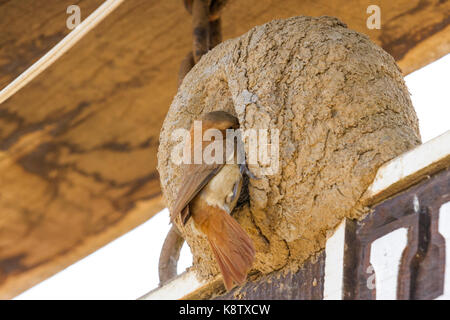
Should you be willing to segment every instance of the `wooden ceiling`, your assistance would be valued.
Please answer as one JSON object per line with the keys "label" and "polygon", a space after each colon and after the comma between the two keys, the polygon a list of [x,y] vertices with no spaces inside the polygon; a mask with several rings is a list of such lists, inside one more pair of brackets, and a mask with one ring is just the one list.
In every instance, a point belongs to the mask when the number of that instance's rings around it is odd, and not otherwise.
{"label": "wooden ceiling", "polygon": [[[59,271],[145,221],[164,207],[160,192],[156,161],[160,127],[176,90],[179,63],[191,48],[191,20],[180,0],[127,0],[67,53],[25,87],[0,106],[0,298],[10,298]],[[450,0],[385,0],[381,1],[345,0],[232,0],[222,13],[224,39],[240,36],[254,26],[276,19],[299,15],[321,16],[330,15],[338,17],[353,29],[366,34],[397,60],[405,75],[450,52]],[[103,0],[0,0],[0,88],[4,87],[68,34],[66,8],[72,4],[79,4],[83,20],[101,4]],[[372,3],[381,7],[381,30],[368,30],[366,9]],[[161,244],[149,244],[148,254],[158,257]]]}

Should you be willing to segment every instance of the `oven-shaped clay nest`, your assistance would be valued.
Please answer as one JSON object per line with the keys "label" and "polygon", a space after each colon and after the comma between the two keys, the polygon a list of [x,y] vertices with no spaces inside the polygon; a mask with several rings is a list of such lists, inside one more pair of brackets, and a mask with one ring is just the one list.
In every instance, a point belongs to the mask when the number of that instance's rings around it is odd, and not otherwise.
{"label": "oven-shaped clay nest", "polygon": [[[257,253],[253,268],[264,273],[285,268],[297,268],[307,259],[324,248],[326,240],[344,217],[359,218],[365,213],[359,199],[372,181],[380,165],[420,143],[417,118],[401,73],[393,58],[364,35],[348,29],[341,21],[331,17],[295,17],[284,20],[276,20],[252,29],[241,37],[224,42],[206,54],[185,78],[171,105],[161,130],[158,164],[163,194],[170,209],[175,200],[181,181],[181,168],[171,160],[172,148],[180,142],[172,140],[172,132],[180,128],[189,129],[193,121],[209,111],[224,110],[239,118],[241,130],[254,129],[268,130],[269,144],[273,131],[278,130],[279,150],[279,169],[272,174],[267,174],[267,163],[249,165],[250,170],[261,179],[250,179],[248,187],[249,203],[234,211],[234,216],[253,239]],[[202,279],[219,273],[207,240],[188,223],[181,230],[194,256],[194,268]]]}

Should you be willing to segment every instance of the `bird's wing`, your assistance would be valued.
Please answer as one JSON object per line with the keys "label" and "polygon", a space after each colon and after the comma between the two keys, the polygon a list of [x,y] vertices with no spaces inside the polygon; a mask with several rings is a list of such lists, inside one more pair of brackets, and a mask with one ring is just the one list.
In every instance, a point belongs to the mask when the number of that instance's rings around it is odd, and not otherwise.
{"label": "bird's wing", "polygon": [[185,171],[187,172],[179,190],[178,194],[177,199],[171,211],[171,221],[173,222],[177,215],[181,213],[182,215],[182,222],[186,224],[188,216],[188,211],[184,210],[189,203],[198,193],[217,173],[223,166],[223,164],[212,164],[208,165],[204,164],[192,164],[187,166]]}
{"label": "bird's wing", "polygon": [[[227,146],[225,138],[223,141],[223,151],[221,163],[215,163],[209,164],[203,163],[199,164],[195,164],[195,154],[199,153],[202,155],[206,147],[213,142],[209,141],[202,141],[202,143],[197,145],[195,143],[186,146],[191,149],[191,164],[184,164],[184,171],[183,173],[184,179],[178,192],[177,198],[171,211],[171,221],[173,222],[176,217],[181,213],[181,222],[186,223],[189,217],[189,208],[187,208],[189,203],[201,190],[219,171],[223,166],[226,161],[226,154]],[[203,131],[213,127],[213,124],[209,122],[203,122]],[[194,138],[194,128],[192,127],[189,135]],[[222,129],[222,137],[226,137],[226,132]]]}

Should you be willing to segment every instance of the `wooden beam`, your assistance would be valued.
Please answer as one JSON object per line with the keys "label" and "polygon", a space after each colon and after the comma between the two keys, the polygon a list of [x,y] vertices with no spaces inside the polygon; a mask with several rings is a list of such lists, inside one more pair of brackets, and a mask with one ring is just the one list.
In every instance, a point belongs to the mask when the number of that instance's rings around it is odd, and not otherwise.
{"label": "wooden beam", "polygon": [[[247,283],[225,294],[220,275],[209,282],[202,281],[196,278],[194,271],[190,271],[171,281],[170,286],[159,287],[140,299],[209,299],[217,297],[221,299],[276,299],[280,298],[307,299],[433,299],[444,296],[448,297],[449,291],[443,288],[450,285],[450,273],[445,270],[446,262],[446,241],[442,236],[448,237],[448,233],[443,229],[450,221],[450,213],[446,217],[442,212],[443,205],[450,209],[450,153],[450,131],[388,162],[378,170],[376,177],[365,196],[367,202],[372,204],[372,211],[360,221],[346,219],[327,240],[325,249],[316,257],[310,258],[298,272],[286,274],[284,271],[276,272],[264,276],[252,275]],[[392,255],[386,248],[395,249],[397,245],[399,250],[397,255],[398,273],[398,281],[392,281],[392,266],[383,261],[385,255]],[[381,244],[377,254],[377,246],[384,236],[388,244]],[[378,284],[378,292],[367,284],[374,284],[375,278]],[[374,277],[373,269],[379,273]],[[403,233],[403,238],[395,233]],[[400,239],[405,242],[402,248]]]}
{"label": "wooden beam", "polygon": [[[102,54],[100,37],[116,22],[124,13],[116,10],[112,16],[99,24],[100,30],[88,34],[67,53],[0,107],[0,288],[0,298],[10,298],[71,264],[145,221],[164,207],[161,200],[158,175],[156,171],[156,152],[160,122],[166,109],[154,110],[148,107],[152,103],[140,98],[144,91],[154,94],[148,87],[140,89],[140,83],[153,74],[154,68],[143,70],[137,60],[133,72],[129,66],[120,66],[120,61],[114,61],[118,52],[112,50]],[[111,29],[116,38],[107,45],[128,44],[127,40],[121,42],[123,24]],[[65,7],[55,13],[63,21],[61,25],[65,29]],[[124,92],[142,92],[130,100]],[[176,83],[176,70],[169,77]],[[162,53],[156,60],[166,59]],[[66,89],[79,87],[71,93]],[[131,50],[135,59],[139,53]]]}
{"label": "wooden beam", "polygon": [[[0,106],[0,298],[11,297],[76,261],[149,218],[162,207],[156,163],[159,129],[176,90],[179,64],[191,47],[191,19],[179,1],[136,0],[124,3],[50,67]],[[334,15],[347,23],[350,28],[367,34],[395,57],[406,74],[450,52],[449,21],[449,1],[425,0],[378,1],[382,15],[381,30],[368,30],[366,8],[372,1],[311,1],[287,0],[283,1],[249,0],[230,2],[222,13],[224,39],[240,36],[254,26],[275,19],[298,15]],[[0,1],[0,27],[3,35],[0,39],[0,88],[4,87],[47,52],[70,32],[65,26],[67,5],[79,4],[83,20],[99,6],[103,0],[45,0]]]}

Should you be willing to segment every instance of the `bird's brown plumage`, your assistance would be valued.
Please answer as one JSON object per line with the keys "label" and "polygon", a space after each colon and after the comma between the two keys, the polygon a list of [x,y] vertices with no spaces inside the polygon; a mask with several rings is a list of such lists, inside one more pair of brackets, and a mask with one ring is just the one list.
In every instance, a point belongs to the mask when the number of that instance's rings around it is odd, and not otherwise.
{"label": "bird's brown plumage", "polygon": [[225,286],[228,291],[233,287],[233,281],[239,284],[243,283],[254,259],[255,252],[252,240],[233,217],[228,214],[227,212],[216,207],[209,206],[203,201],[193,201],[192,206],[193,217],[195,224],[207,237],[210,245],[223,277]]}
{"label": "bird's brown plumage", "polygon": [[[191,144],[187,146],[191,152],[191,163],[183,164],[183,180],[179,189],[177,199],[171,210],[171,222],[186,208],[189,203],[197,194],[217,173],[223,166],[224,161],[220,164],[215,163],[209,164],[204,163],[200,164],[194,164],[194,155],[197,151],[203,153],[204,148],[211,142],[207,141],[203,141],[199,146],[194,146],[194,127],[191,125],[190,134],[190,140]],[[205,114],[200,120],[202,121],[202,136],[205,131],[212,128],[220,130],[223,136],[224,138],[226,129],[237,129],[239,126],[238,120],[230,114],[222,111],[216,111]],[[182,222],[186,223],[185,217],[182,216]],[[196,149],[201,148],[201,150]]]}
{"label": "bird's brown plumage", "polygon": [[[171,221],[179,216],[184,225],[192,215],[196,227],[206,235],[222,274],[227,290],[231,289],[234,282],[240,284],[244,281],[254,259],[255,251],[251,239],[237,222],[230,214],[236,203],[238,196],[230,200],[229,193],[236,189],[240,192],[242,179],[238,164],[225,164],[225,154],[222,163],[203,164],[183,164],[183,180],[177,198],[171,210]],[[225,153],[225,129],[237,129],[239,124],[236,118],[229,114],[221,111],[209,113],[202,117],[202,137],[204,131],[213,128],[222,132]],[[203,142],[197,147],[202,149],[196,151],[193,141],[194,128],[191,127],[191,144],[186,146],[191,150],[191,161],[195,152],[202,152],[210,142]],[[232,184],[238,184],[237,188]]]}

